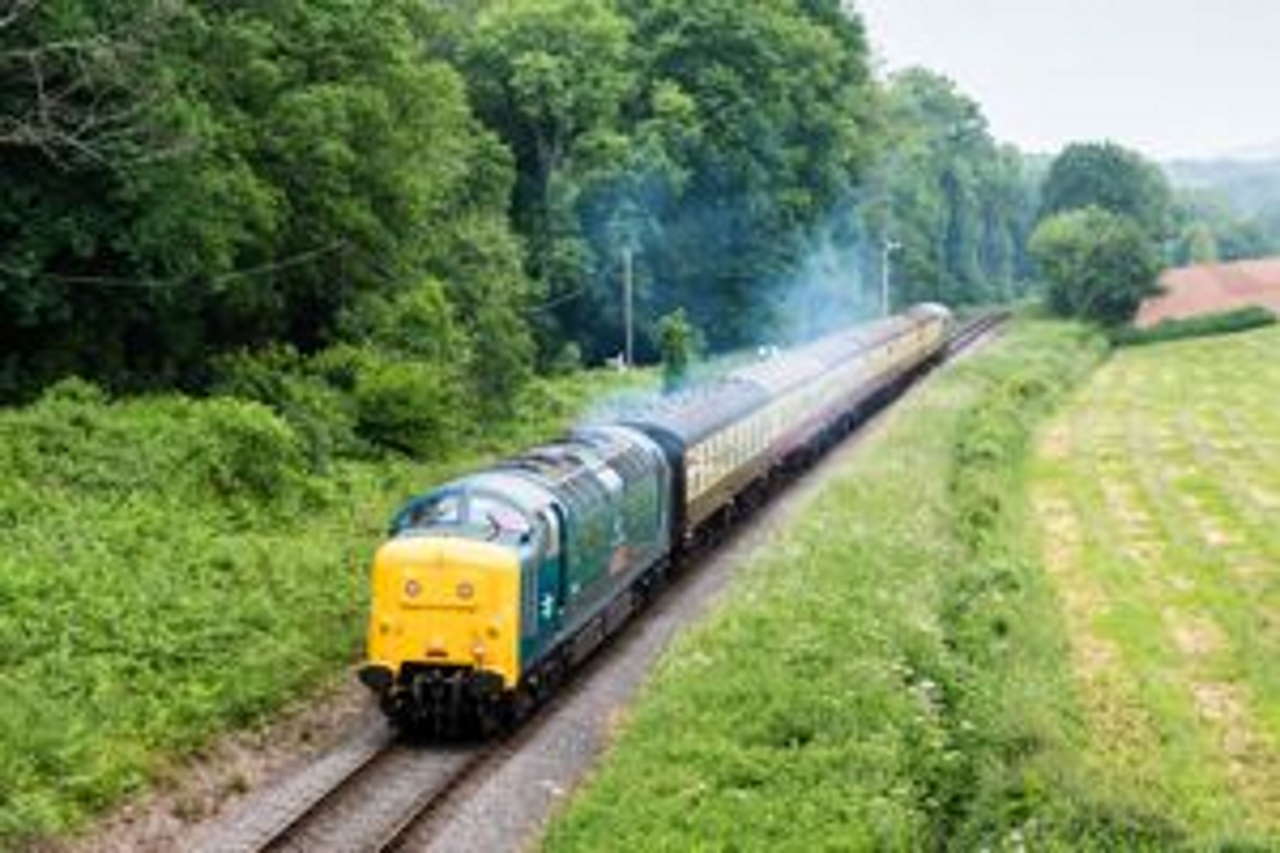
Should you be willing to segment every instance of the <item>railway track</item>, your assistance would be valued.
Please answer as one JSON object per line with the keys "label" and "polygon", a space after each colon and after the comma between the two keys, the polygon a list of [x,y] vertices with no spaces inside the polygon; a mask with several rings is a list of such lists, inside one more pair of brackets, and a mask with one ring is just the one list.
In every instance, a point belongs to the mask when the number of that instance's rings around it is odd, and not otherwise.
{"label": "railway track", "polygon": [[966,349],[1009,320],[1011,316],[1011,312],[1004,310],[985,312],[958,325],[948,340],[948,356],[953,356]]}
{"label": "railway track", "polygon": [[[421,837],[423,827],[454,793],[486,766],[512,754],[564,702],[568,700],[587,674],[602,664],[597,655],[547,707],[508,739],[487,744],[425,745],[402,740],[375,709],[364,715],[338,744],[247,801],[225,818],[204,828],[193,841],[191,849],[205,853],[258,853],[262,851],[387,851],[400,849],[409,837]],[[948,340],[947,361],[973,346],[1010,319],[1009,311],[984,313],[959,325]],[[701,550],[688,561],[695,562],[702,556]]]}

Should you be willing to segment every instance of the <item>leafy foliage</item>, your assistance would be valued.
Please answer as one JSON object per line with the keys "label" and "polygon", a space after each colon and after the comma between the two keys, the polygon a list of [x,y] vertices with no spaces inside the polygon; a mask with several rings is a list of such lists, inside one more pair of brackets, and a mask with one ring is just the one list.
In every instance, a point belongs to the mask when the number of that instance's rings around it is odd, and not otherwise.
{"label": "leafy foliage", "polygon": [[1030,250],[1047,284],[1047,301],[1051,310],[1060,315],[1091,320],[1110,325],[1130,321],[1144,297],[1160,292],[1156,280],[1161,264],[1149,235],[1132,219],[1091,206],[1053,216],[1041,222],[1030,240]]}
{"label": "leafy foliage", "polygon": [[[915,69],[883,88],[871,78],[862,21],[836,0],[677,3],[673,0],[471,0],[449,3],[402,0],[274,0],[245,7],[180,0],[165,4],[19,0],[0,21],[0,144],[8,165],[0,180],[0,399],[25,400],[59,376],[83,375],[122,391],[178,387],[203,394],[219,379],[211,355],[291,347],[304,357],[341,343],[402,353],[412,325],[446,323],[450,344],[424,357],[459,379],[486,415],[507,411],[536,366],[548,371],[574,351],[589,363],[615,353],[621,338],[620,257],[634,256],[640,357],[657,358],[656,319],[683,305],[714,351],[813,336],[873,311],[886,237],[903,244],[892,270],[895,301],[985,302],[1017,293],[1029,270],[1024,249],[1034,184],[1017,153],[994,145],[977,106],[943,79]],[[407,311],[403,332],[374,329]]]}
{"label": "leafy foliage", "polygon": [[[81,79],[67,83],[67,99],[84,111],[102,102],[129,121],[129,132],[91,125],[92,136],[54,145],[45,138],[0,133],[8,167],[0,175],[0,276],[0,330],[11,397],[47,378],[73,372],[125,386],[204,382],[207,352],[283,341],[309,351],[332,339],[338,315],[368,293],[392,295],[431,272],[447,282],[465,328],[479,340],[499,334],[514,357],[528,356],[518,312],[525,288],[518,249],[503,223],[511,177],[509,155],[472,119],[458,74],[442,62],[423,58],[424,20],[412,2],[274,0],[248,8],[179,2],[157,19],[129,13],[134,4],[61,3],[19,6],[15,21],[0,30],[0,55],[32,50],[53,66],[79,65],[79,54],[129,59],[88,65]],[[0,128],[30,112],[31,80],[8,76],[0,95]]]}
{"label": "leafy foliage", "polygon": [[1269,216],[1267,211],[1252,215],[1241,214],[1225,194],[1206,189],[1190,190],[1185,189],[1176,193],[1173,214],[1175,237],[1170,259],[1173,264],[1179,266],[1201,263],[1226,262],[1267,256],[1280,252],[1280,216]]}

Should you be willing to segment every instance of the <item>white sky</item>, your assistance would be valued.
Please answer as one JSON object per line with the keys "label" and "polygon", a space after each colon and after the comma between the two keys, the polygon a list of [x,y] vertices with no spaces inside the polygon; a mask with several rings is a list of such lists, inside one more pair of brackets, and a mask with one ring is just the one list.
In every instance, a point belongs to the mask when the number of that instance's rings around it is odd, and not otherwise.
{"label": "white sky", "polygon": [[1028,151],[1053,152],[1069,141],[1109,138],[1161,158],[1239,154],[1256,146],[1280,143],[1280,0],[961,0],[854,0],[854,7],[864,15],[874,51],[886,71],[918,63],[953,78],[966,93],[980,102],[996,136]]}

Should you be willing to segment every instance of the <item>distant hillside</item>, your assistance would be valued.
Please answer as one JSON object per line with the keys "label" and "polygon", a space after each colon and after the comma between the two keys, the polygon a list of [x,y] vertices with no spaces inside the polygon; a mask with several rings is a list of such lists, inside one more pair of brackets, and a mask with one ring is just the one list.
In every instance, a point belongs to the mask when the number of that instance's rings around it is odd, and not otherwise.
{"label": "distant hillside", "polygon": [[1245,146],[1226,153],[1222,159],[1241,161],[1252,161],[1256,162],[1280,160],[1280,139],[1264,143]]}
{"label": "distant hillside", "polygon": [[1280,144],[1251,149],[1256,156],[1237,159],[1199,160],[1179,160],[1163,164],[1175,187],[1217,191],[1227,198],[1240,214],[1253,217],[1268,207],[1280,205]]}

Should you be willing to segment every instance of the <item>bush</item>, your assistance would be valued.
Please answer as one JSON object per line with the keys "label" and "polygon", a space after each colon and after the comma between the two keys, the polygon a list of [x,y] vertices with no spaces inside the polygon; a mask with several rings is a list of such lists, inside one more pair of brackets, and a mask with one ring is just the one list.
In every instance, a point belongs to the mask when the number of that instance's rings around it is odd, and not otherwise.
{"label": "bush", "polygon": [[209,401],[200,405],[200,415],[189,422],[199,441],[190,458],[193,465],[204,467],[204,475],[215,492],[229,498],[243,498],[254,504],[269,504],[289,497],[304,484],[307,465],[302,442],[291,428],[262,404],[248,401],[226,399]]}
{"label": "bush", "polygon": [[459,376],[445,366],[418,361],[387,363],[370,368],[361,375],[355,392],[358,434],[373,445],[421,458],[438,459],[458,444],[469,423],[465,413]]}
{"label": "bush", "polygon": [[1168,319],[1148,329],[1124,327],[1113,330],[1109,336],[1115,346],[1138,346],[1195,337],[1241,332],[1274,324],[1278,318],[1270,311],[1258,305],[1229,311],[1209,314],[1185,319]]}
{"label": "bush", "polygon": [[239,513],[245,502],[263,506],[289,504],[306,489],[308,469],[303,443],[293,429],[263,404],[227,398],[199,401],[176,396],[158,396],[111,404],[97,388],[80,380],[65,380],[52,387],[36,404],[0,414],[0,462],[10,486],[39,483],[47,501],[73,501],[92,496],[127,498],[142,494],[157,495],[209,505],[213,496],[215,505]]}
{"label": "bush", "polygon": [[1154,240],[1136,221],[1096,207],[1088,207],[1055,215],[1041,222],[1029,240],[1030,252],[1048,287],[1047,300],[1050,309],[1059,316],[1089,320],[1109,324],[1129,322],[1144,298],[1160,291],[1156,279],[1161,267]]}
{"label": "bush", "polygon": [[291,347],[278,346],[254,353],[243,351],[215,359],[214,366],[216,380],[212,389],[215,394],[255,401],[270,407],[293,428],[302,442],[312,470],[325,471],[334,457],[352,451],[356,448],[354,403],[320,376],[310,375],[308,362]]}

